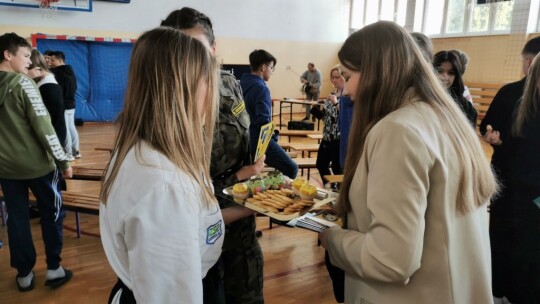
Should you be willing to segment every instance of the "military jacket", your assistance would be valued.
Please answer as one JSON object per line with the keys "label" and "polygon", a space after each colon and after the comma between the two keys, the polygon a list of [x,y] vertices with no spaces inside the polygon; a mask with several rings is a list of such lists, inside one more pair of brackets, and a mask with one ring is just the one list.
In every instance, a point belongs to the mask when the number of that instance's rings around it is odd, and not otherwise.
{"label": "military jacket", "polygon": [[219,197],[223,188],[234,185],[238,181],[235,174],[242,166],[251,164],[249,149],[249,127],[250,121],[249,116],[245,108],[245,104],[240,86],[235,77],[231,74],[225,71],[221,71],[220,76],[219,93],[220,95],[218,119],[214,134],[214,139],[211,158],[211,174],[216,193]]}

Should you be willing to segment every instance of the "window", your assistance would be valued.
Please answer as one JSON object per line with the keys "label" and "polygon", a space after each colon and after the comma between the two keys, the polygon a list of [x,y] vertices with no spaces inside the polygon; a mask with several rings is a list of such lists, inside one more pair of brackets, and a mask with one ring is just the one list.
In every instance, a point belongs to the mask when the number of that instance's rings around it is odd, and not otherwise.
{"label": "window", "polygon": [[426,0],[423,9],[424,14],[422,30],[426,34],[434,36],[447,36],[508,33],[510,30],[514,0],[508,1],[491,2],[479,5],[477,0]]}
{"label": "window", "polygon": [[362,27],[381,20],[393,21],[403,26],[405,22],[407,7],[407,0],[353,0],[352,13],[351,28],[356,29],[362,28]]}
{"label": "window", "polygon": [[[512,14],[515,0],[485,0],[483,5],[477,0],[414,0],[415,7],[408,7],[410,1],[406,0],[352,0],[351,29],[357,29],[380,20],[389,20],[405,26],[407,11],[414,12],[413,24],[407,25],[416,31],[420,31],[428,35],[438,37],[452,36],[481,35],[509,33],[512,21]],[[540,30],[540,19],[537,26]]]}

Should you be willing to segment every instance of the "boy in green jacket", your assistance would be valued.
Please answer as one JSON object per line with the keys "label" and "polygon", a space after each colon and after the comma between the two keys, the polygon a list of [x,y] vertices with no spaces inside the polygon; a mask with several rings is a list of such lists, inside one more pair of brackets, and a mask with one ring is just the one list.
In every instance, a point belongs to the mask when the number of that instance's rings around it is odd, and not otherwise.
{"label": "boy in green jacket", "polygon": [[72,272],[60,266],[63,237],[63,223],[64,213],[60,188],[61,177],[60,169],[65,177],[72,177],[72,172],[66,155],[51,123],[49,115],[35,83],[31,79],[21,74],[26,73],[30,64],[31,47],[25,39],[11,32],[0,36],[0,183],[4,195],[4,199],[9,216],[7,221],[11,266],[17,269],[16,283],[20,291],[28,291],[34,288],[34,277],[33,268],[36,262],[36,255],[30,228],[28,207],[29,203],[28,188],[36,197],[41,219],[41,226],[46,255],[47,271],[45,285],[55,288],[67,282],[72,276]]}

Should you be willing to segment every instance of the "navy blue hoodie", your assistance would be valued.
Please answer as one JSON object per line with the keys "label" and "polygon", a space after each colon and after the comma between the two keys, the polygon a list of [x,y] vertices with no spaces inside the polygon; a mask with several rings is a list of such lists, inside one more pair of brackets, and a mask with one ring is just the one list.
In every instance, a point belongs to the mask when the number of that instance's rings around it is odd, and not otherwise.
{"label": "navy blue hoodie", "polygon": [[265,82],[261,77],[251,74],[244,74],[241,79],[240,83],[243,93],[247,111],[250,117],[251,124],[250,125],[250,134],[255,137],[258,138],[261,126],[268,123],[272,120],[271,111],[272,103],[269,90]]}

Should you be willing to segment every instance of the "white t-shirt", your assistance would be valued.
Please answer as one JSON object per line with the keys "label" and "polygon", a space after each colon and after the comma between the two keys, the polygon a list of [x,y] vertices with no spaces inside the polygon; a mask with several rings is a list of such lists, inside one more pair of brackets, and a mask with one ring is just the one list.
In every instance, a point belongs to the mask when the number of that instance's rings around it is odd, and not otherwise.
{"label": "white t-shirt", "polygon": [[166,157],[142,142],[139,155],[133,147],[121,166],[115,181],[110,191],[106,205],[100,204],[100,228],[102,244],[108,260],[115,273],[133,292],[137,303],[203,303],[202,279],[219,258],[224,237],[224,226],[219,206],[213,203],[206,209],[206,202],[202,201],[201,188],[183,171],[174,166]]}

